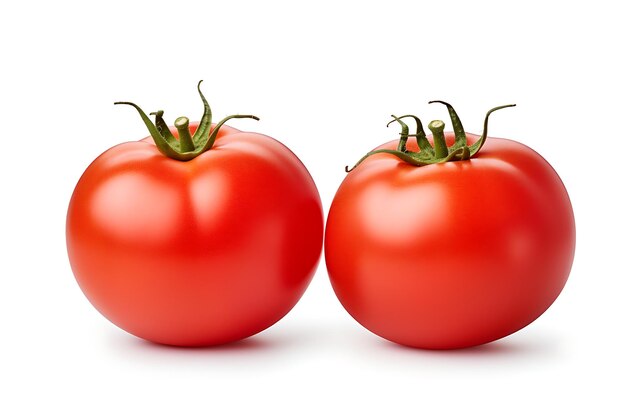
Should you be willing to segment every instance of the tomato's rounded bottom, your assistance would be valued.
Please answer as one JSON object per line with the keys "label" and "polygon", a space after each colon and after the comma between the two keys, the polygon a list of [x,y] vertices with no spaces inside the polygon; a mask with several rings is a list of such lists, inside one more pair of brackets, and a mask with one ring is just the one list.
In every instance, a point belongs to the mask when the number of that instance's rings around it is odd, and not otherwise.
{"label": "tomato's rounded bottom", "polygon": [[[126,333],[150,343],[164,346],[190,348],[197,348],[228,345],[253,337],[274,325],[290,312],[302,296],[311,280],[310,275],[279,297],[273,299],[253,295],[249,293],[231,297],[227,300],[214,295],[212,303],[210,294],[197,293],[197,299],[188,298],[186,302],[175,306],[163,296],[144,300],[140,303],[126,306],[125,310],[112,303],[112,298],[93,297],[88,291],[84,293],[92,304],[107,320]],[[266,282],[269,286],[270,279],[259,276],[259,281]],[[150,303],[160,308],[149,308]]]}
{"label": "tomato's rounded bottom", "polygon": [[463,341],[450,342],[432,343],[415,342],[399,339],[394,339],[372,332],[375,335],[383,339],[387,342],[404,347],[403,348],[435,351],[447,351],[469,349],[480,347],[503,339],[517,332],[517,330],[505,335],[487,338],[483,340]]}
{"label": "tomato's rounded bottom", "polygon": [[225,338],[221,337],[211,337],[196,339],[186,339],[167,337],[150,337],[132,333],[116,325],[119,329],[123,330],[131,336],[141,340],[146,343],[164,347],[188,349],[196,349],[218,347],[234,347],[239,343],[243,343],[249,339],[261,333],[269,328],[282,318],[282,317],[274,322],[267,325],[261,329],[248,334]]}
{"label": "tomato's rounded bottom", "polygon": [[357,323],[374,335],[386,341],[406,348],[415,349],[437,351],[470,349],[496,342],[516,333],[534,322],[547,310],[556,299],[558,292],[552,301],[531,312],[526,310],[509,312],[498,316],[476,315],[470,319],[466,317],[458,316],[454,319],[455,314],[448,312],[448,322],[442,321],[435,321],[430,315],[400,314],[396,304],[392,306],[369,305],[369,310],[377,312],[373,315],[358,310],[355,306],[364,307],[362,303],[353,303],[355,300],[343,300],[339,297],[344,308]]}

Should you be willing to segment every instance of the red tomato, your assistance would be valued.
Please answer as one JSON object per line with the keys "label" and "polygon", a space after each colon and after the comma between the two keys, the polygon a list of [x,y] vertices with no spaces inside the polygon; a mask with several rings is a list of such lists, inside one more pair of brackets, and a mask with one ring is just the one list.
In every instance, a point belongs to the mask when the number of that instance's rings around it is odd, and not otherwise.
{"label": "red tomato", "polygon": [[[414,347],[433,349],[463,348],[496,340],[521,329],[536,319],[555,301],[565,284],[573,261],[575,242],[574,216],[567,192],[558,175],[544,159],[530,148],[512,140],[488,138],[481,150],[473,159],[415,167],[386,154],[372,155],[347,175],[336,194],[328,215],[325,242],[326,263],[334,291],[346,310],[361,324],[374,333],[393,342]],[[385,143],[380,148],[395,149],[399,141]],[[446,133],[445,140],[450,146],[455,135]],[[469,144],[475,142],[478,136],[467,134]],[[414,143],[408,149],[418,150]]]}
{"label": "red tomato", "polygon": [[88,167],[78,183],[71,199],[67,219],[67,246],[72,269],[81,288],[93,305],[110,321],[136,336],[162,344],[188,346],[214,345],[238,340],[256,334],[278,321],[296,304],[311,280],[320,256],[323,236],[323,216],[318,191],[306,168],[290,150],[272,138],[223,126],[212,148],[185,163],[162,155],[151,138],[118,145],[105,152]]}

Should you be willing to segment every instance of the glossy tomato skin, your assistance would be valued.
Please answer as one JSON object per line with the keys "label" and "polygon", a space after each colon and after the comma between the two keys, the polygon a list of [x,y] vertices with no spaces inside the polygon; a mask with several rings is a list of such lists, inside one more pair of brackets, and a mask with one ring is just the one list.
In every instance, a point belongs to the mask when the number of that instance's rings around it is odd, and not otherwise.
{"label": "glossy tomato skin", "polygon": [[[333,288],[342,304],[357,321],[375,334],[399,344],[426,349],[448,349],[469,347],[497,340],[524,327],[536,319],[554,302],[566,283],[574,257],[575,229],[573,210],[565,187],[552,167],[538,154],[522,144],[506,139],[488,138],[480,152],[470,160],[415,167],[384,154],[372,156],[346,176],[334,198],[327,221],[325,244],[326,263]],[[398,143],[394,141],[381,146],[392,150]],[[478,137],[468,134],[468,140],[475,141]],[[449,144],[454,136],[445,134]]]}
{"label": "glossy tomato skin", "polygon": [[66,234],[69,258],[76,279],[90,302],[110,321],[134,335],[157,343],[182,346],[203,346],[227,343],[256,334],[278,321],[296,304],[311,280],[322,252],[323,216],[319,194],[310,175],[298,158],[282,144],[264,135],[243,132],[223,126],[213,148],[188,162],[172,160],[159,153],[151,138],[118,145],[105,152],[89,166],[77,184],[68,209]]}

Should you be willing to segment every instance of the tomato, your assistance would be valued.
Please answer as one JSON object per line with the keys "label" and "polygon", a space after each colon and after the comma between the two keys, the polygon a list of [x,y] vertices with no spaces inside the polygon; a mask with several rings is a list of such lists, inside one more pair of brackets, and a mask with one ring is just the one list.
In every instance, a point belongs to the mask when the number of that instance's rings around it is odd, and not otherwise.
{"label": "tomato", "polygon": [[[454,110],[448,106],[456,133],[443,133],[443,122],[432,122],[433,135],[427,140],[418,118],[418,139],[425,140],[426,156],[421,160],[414,154],[421,149],[413,142],[407,143],[406,124],[400,140],[388,142],[369,154],[345,179],[336,193],[328,215],[325,242],[325,259],[333,289],[345,309],[365,328],[390,341],[417,348],[446,349],[470,347],[499,339],[521,329],[539,317],[554,302],[566,283],[574,257],[575,229],[573,210],[565,187],[554,169],[535,151],[516,141],[487,137],[487,117],[483,136],[465,134]],[[420,162],[436,159],[437,141],[455,152],[453,161],[433,164]],[[443,153],[437,162],[450,158]],[[469,159],[469,150],[477,152]]]}
{"label": "tomato", "polygon": [[[67,215],[67,248],[72,269],[80,287],[91,303],[110,321],[134,335],[157,343],[184,346],[204,346],[231,342],[256,334],[278,321],[296,304],[311,280],[321,253],[323,230],[323,217],[320,198],[313,180],[300,160],[284,145],[265,135],[240,131],[222,124],[212,125],[209,118],[186,127],[187,120],[177,120],[178,134],[173,129],[165,132],[162,112],[157,114],[157,131],[164,136],[171,134],[174,141],[168,151],[173,154],[180,153],[179,160],[163,155],[152,137],[115,146],[102,154],[84,172],[73,193]],[[194,150],[181,151],[180,134],[188,136],[203,127],[207,130],[202,143],[206,143],[209,130],[215,134],[210,149],[188,158]],[[169,146],[159,137],[159,147]],[[137,107],[145,122],[145,114]]]}

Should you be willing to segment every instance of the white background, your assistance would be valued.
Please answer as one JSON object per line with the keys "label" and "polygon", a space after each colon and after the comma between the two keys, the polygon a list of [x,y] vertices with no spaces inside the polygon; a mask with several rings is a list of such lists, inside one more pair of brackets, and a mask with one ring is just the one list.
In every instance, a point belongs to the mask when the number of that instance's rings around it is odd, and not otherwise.
{"label": "white background", "polygon": [[[581,411],[583,415],[626,415],[623,396],[625,292],[624,261],[624,122],[625,68],[623,56],[626,31],[617,2],[453,2],[447,1],[325,2],[159,2],[57,2],[15,1],[0,7],[0,119],[2,123],[0,309],[0,415],[289,415],[551,415]],[[145,128],[132,108],[112,106],[116,100],[132,100],[148,110],[164,109],[169,122],[181,114],[198,120],[202,107],[194,87],[200,78],[217,119],[232,113],[255,113],[261,121],[237,120],[232,126],[263,132],[287,144],[305,163],[318,185],[326,212],[344,175],[343,168],[380,143],[397,137],[397,127],[385,128],[391,113],[417,113],[425,120],[447,118],[444,107],[425,103],[438,98],[454,103],[468,131],[480,133],[486,109],[515,101],[519,106],[493,114],[490,135],[517,139],[538,151],[555,167],[569,190],[577,221],[577,254],[569,282],[557,302],[533,325],[497,343],[463,351],[435,352],[405,349],[375,337],[352,320],[334,297],[323,262],[301,302],[276,326],[241,343],[217,348],[188,350],[162,347],[140,341],[113,326],[92,308],[73,279],[65,252],[64,217],[73,187],[84,169],[100,153],[117,143],[146,137]]]}

